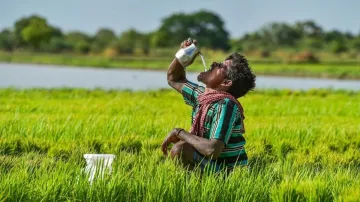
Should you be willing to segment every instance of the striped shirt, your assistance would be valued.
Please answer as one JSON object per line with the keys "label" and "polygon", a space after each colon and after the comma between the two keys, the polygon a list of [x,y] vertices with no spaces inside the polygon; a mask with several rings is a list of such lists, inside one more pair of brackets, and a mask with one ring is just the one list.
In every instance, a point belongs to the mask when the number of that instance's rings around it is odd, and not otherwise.
{"label": "striped shirt", "polygon": [[[217,139],[223,141],[225,145],[220,155],[216,161],[223,165],[225,164],[230,169],[238,165],[247,165],[248,159],[244,146],[246,142],[241,131],[241,115],[240,111],[235,103],[226,97],[225,99],[219,101],[211,104],[206,114],[205,122],[204,127],[204,133],[203,137],[209,139]],[[191,124],[193,124],[195,116],[199,108],[197,99],[198,95],[202,94],[205,90],[205,88],[194,83],[188,81],[184,85],[182,89],[182,93],[185,103],[192,106],[192,114]]]}

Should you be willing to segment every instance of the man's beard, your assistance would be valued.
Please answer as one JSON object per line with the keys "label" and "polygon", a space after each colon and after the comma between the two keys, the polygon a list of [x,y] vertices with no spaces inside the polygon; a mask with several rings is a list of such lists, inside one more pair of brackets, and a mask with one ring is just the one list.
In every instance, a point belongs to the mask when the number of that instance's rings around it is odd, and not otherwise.
{"label": "man's beard", "polygon": [[204,74],[206,73],[202,72],[198,75],[197,79],[199,82],[203,82],[204,78]]}

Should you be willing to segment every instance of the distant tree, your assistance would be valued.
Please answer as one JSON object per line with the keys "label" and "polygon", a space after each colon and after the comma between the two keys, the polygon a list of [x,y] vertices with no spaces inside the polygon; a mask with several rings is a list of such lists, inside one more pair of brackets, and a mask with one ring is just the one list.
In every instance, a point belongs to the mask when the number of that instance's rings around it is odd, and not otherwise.
{"label": "distant tree", "polygon": [[90,51],[93,53],[100,53],[104,51],[105,49],[105,47],[101,44],[95,41],[93,41],[90,46]]}
{"label": "distant tree", "polygon": [[4,29],[4,30],[0,32],[0,49],[3,50],[8,51],[12,51],[15,45],[15,37],[13,32],[12,32],[8,29]]}
{"label": "distant tree", "polygon": [[268,44],[268,46],[282,47],[285,46],[294,46],[296,43],[301,37],[301,33],[299,33],[296,29],[289,25],[285,23],[271,23],[259,29],[259,33],[260,37],[263,42]]}
{"label": "distant tree", "polygon": [[[169,40],[167,31],[163,30],[158,30],[152,34],[150,39],[150,43],[151,47],[155,48],[162,47],[166,47],[171,46],[172,42],[170,41]],[[185,38],[181,39],[184,40]]]}
{"label": "distant tree", "polygon": [[14,48],[25,48],[30,47],[38,49],[40,45],[50,41],[50,38],[55,37],[60,37],[63,35],[60,29],[52,26],[47,23],[46,19],[38,15],[33,15],[21,18],[15,22],[14,27],[13,38]]}
{"label": "distant tree", "polygon": [[112,41],[104,51],[104,54],[107,56],[113,57],[119,55],[121,52],[121,43],[120,45],[119,40],[114,40],[116,41]]}
{"label": "distant tree", "polygon": [[150,41],[152,34],[153,33],[148,33],[147,35],[146,33],[141,35],[141,38],[138,44],[138,48],[140,48],[141,49],[143,54],[148,55],[150,51]]}
{"label": "distant tree", "polygon": [[349,48],[345,45],[347,44],[345,44],[340,41],[337,41],[335,40],[331,42],[330,45],[330,51],[337,54],[339,53],[346,52],[348,49]]}
{"label": "distant tree", "polygon": [[238,41],[240,40],[232,39],[230,41],[230,45],[232,50],[237,52],[241,52],[244,51],[244,47],[243,44]]}
{"label": "distant tree", "polygon": [[343,32],[336,30],[326,31],[316,22],[311,20],[299,21],[292,24],[277,22],[266,24],[253,32],[247,33],[241,37],[230,40],[223,21],[216,13],[204,10],[200,10],[189,14],[181,13],[175,13],[163,19],[160,28],[150,33],[142,33],[134,29],[130,29],[122,33],[117,37],[113,30],[106,28],[100,28],[93,37],[79,31],[76,31],[65,34],[58,28],[48,24],[45,18],[38,15],[33,15],[21,18],[15,22],[13,29],[6,29],[0,32],[0,49],[7,51],[20,48],[33,48],[34,50],[58,53],[65,51],[73,51],[79,53],[87,53],[90,51],[96,53],[102,53],[106,52],[106,55],[113,56],[120,54],[148,54],[150,48],[167,47],[173,48],[178,47],[179,43],[189,37],[196,38],[199,42],[199,46],[214,49],[244,51],[249,51],[256,54],[260,51],[262,56],[266,57],[271,55],[271,51],[278,49],[288,50],[293,49],[297,52],[306,50],[316,54],[316,51],[325,50],[335,53],[340,53],[349,51],[352,55],[356,55],[360,50],[360,34],[356,35],[349,32]]}
{"label": "distant tree", "polygon": [[343,34],[345,39],[350,40],[355,38],[356,36],[353,34],[349,32],[346,32]]}
{"label": "distant tree", "polygon": [[236,50],[249,51],[253,51],[257,49],[261,49],[266,48],[272,49],[272,50],[276,48],[268,41],[258,32],[253,32],[255,33],[249,33],[245,34],[242,38],[235,40],[234,39],[233,45],[233,49]]}
{"label": "distant tree", "polygon": [[351,40],[351,48],[353,48],[355,50],[360,52],[360,36],[357,37]]}
{"label": "distant tree", "polygon": [[41,46],[41,50],[45,52],[59,53],[65,51],[70,51],[72,47],[68,44],[66,42],[62,37],[51,37],[50,41],[47,43],[42,43]]}
{"label": "distant tree", "polygon": [[30,16],[21,18],[15,22],[14,27],[14,38],[15,46],[16,48],[25,47],[29,45],[24,39],[22,33],[25,27],[27,27],[30,23],[32,21],[42,21],[46,20],[42,17],[37,15],[32,15]]}
{"label": "distant tree", "polygon": [[223,20],[217,15],[213,13],[208,11],[203,10],[192,14],[188,14],[180,13],[174,14],[164,19],[161,26],[153,36],[152,43],[155,46],[163,47],[174,46],[178,46],[179,42],[183,41],[189,37],[195,38],[199,40],[199,45],[215,49],[220,49],[227,50],[230,48],[229,43],[229,34],[225,29]]}
{"label": "distant tree", "polygon": [[51,37],[55,37],[60,38],[58,37],[63,37],[63,33],[62,33],[61,29],[60,29],[56,27],[50,26],[51,30]]}
{"label": "distant tree", "polygon": [[76,42],[75,46],[74,47],[75,52],[85,54],[89,52],[90,50],[90,43],[84,40]]}
{"label": "distant tree", "polygon": [[35,49],[39,48],[40,44],[44,42],[48,42],[51,37],[52,33],[52,29],[47,23],[45,19],[41,18],[32,18],[28,23],[21,31],[21,35],[23,40],[27,43],[31,45]]}
{"label": "distant tree", "polygon": [[71,50],[71,46],[65,42],[64,36],[62,32],[59,28],[51,26],[50,25],[51,32],[51,36],[48,42],[42,42],[40,47],[41,51],[48,52],[58,53],[67,50]]}
{"label": "distant tree", "polygon": [[324,43],[322,39],[321,38],[319,39],[311,37],[304,37],[303,39],[299,40],[298,47],[299,47],[304,50],[304,49],[307,50],[316,51],[320,50],[324,48]]}
{"label": "distant tree", "polygon": [[93,41],[91,45],[91,51],[97,53],[102,52],[105,48],[107,46],[113,41],[116,40],[116,36],[114,32],[111,30],[106,28],[102,28],[98,30],[94,37]]}
{"label": "distant tree", "polygon": [[29,17],[24,17],[16,21],[14,25],[14,29],[15,45],[17,47],[25,46],[26,44],[26,43],[23,39],[22,34],[21,34],[24,28],[29,24],[31,19],[41,18],[39,16],[33,15]]}
{"label": "distant tree", "polygon": [[76,44],[76,42],[81,41],[91,42],[91,37],[88,35],[79,31],[73,31],[68,33],[64,36],[66,41],[71,44]]}
{"label": "distant tree", "polygon": [[119,38],[119,45],[120,47],[119,52],[121,53],[132,54],[135,48],[135,46],[139,36],[139,34],[135,29],[131,29],[129,30],[121,33],[121,34]]}
{"label": "distant tree", "polygon": [[203,46],[215,49],[229,50],[230,46],[229,34],[225,28],[224,22],[219,15],[208,11],[202,10],[191,15],[190,18],[194,20],[193,24],[189,31],[191,35],[197,37],[201,42],[202,46]]}
{"label": "distant tree", "polygon": [[119,38],[120,53],[132,54],[135,50],[136,49],[141,49],[145,54],[148,52],[149,46],[149,36],[145,34],[143,34],[134,29],[129,29],[129,30],[122,32]]}
{"label": "distant tree", "polygon": [[328,32],[324,31],[320,25],[313,21],[308,20],[306,21],[299,21],[292,25],[284,23],[273,23],[267,24],[254,32],[248,33],[237,39],[232,40],[232,49],[235,50],[251,51],[258,50],[267,50],[272,51],[280,48],[293,49],[297,51],[306,50],[314,52],[327,49],[331,52],[336,53],[348,52],[350,48],[357,50],[358,45],[357,38],[354,34],[347,32],[341,32],[337,30],[333,30]]}
{"label": "distant tree", "polygon": [[101,42],[99,43],[107,44],[114,40],[115,38],[116,40],[116,36],[115,33],[111,30],[106,28],[102,28],[100,29],[96,32],[96,33],[94,37],[94,41]]}
{"label": "distant tree", "polygon": [[324,34],[324,38],[326,42],[336,41],[340,41],[344,42],[345,38],[345,37],[341,32],[336,30],[332,30],[332,31],[327,32]]}
{"label": "distant tree", "polygon": [[323,33],[323,30],[320,25],[319,26],[316,22],[309,20],[307,21],[299,21],[295,23],[295,28],[299,34],[301,34],[302,37],[317,38],[322,37]]}
{"label": "distant tree", "polygon": [[74,31],[68,33],[64,36],[66,44],[68,44],[71,48],[73,50],[76,52],[81,53],[85,53],[89,52],[91,44],[91,37],[84,33],[78,31]]}

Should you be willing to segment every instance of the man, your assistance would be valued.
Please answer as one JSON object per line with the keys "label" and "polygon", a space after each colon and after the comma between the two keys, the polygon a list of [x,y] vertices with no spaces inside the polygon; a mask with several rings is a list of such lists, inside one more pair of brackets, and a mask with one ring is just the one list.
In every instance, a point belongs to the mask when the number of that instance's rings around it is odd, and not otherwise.
{"label": "man", "polygon": [[[165,139],[162,145],[162,152],[167,156],[167,148],[172,143],[176,144],[171,148],[171,157],[180,159],[185,166],[198,167],[202,170],[209,168],[217,172],[221,170],[231,171],[235,166],[242,165],[247,165],[248,161],[244,146],[245,142],[243,135],[245,128],[243,123],[244,117],[242,107],[236,98],[241,97],[254,88],[256,76],[252,72],[247,61],[241,54],[233,53],[221,63],[214,62],[209,70],[205,72],[201,72],[197,78],[201,82],[206,86],[205,88],[187,80],[184,69],[176,58],[172,62],[168,70],[167,77],[169,85],[183,95],[186,104],[192,106],[192,126],[189,132],[179,128],[173,129]],[[181,49],[198,42],[189,40],[181,43]]]}

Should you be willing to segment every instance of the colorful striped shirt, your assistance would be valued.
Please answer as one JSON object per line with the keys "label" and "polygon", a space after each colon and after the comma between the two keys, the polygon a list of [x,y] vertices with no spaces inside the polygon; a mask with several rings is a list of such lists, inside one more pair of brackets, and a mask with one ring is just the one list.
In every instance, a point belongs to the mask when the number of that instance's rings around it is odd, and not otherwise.
{"label": "colorful striped shirt", "polygon": [[[248,159],[244,146],[246,142],[241,131],[241,115],[240,111],[237,106],[234,102],[227,98],[211,104],[206,114],[205,122],[204,127],[204,138],[211,139],[217,139],[223,141],[225,145],[221,153],[216,162],[226,166],[231,169],[235,166],[240,165],[247,165]],[[202,94],[205,90],[205,88],[194,83],[187,81],[182,89],[182,94],[184,98],[185,103],[192,106],[191,124],[193,124],[195,116],[199,108],[197,99],[198,95]]]}

